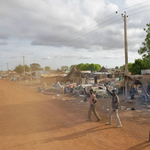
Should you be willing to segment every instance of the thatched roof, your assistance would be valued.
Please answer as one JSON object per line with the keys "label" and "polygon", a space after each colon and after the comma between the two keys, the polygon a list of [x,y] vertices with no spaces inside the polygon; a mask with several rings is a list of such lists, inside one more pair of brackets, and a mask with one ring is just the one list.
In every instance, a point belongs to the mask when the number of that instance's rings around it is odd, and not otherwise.
{"label": "thatched roof", "polygon": [[124,78],[132,81],[139,80],[140,82],[149,81],[150,79],[150,75],[125,75]]}
{"label": "thatched roof", "polygon": [[97,72],[108,72],[108,71],[104,66]]}
{"label": "thatched roof", "polygon": [[[120,80],[122,81],[117,82],[115,85],[116,88],[120,89],[124,87],[125,87],[125,85],[124,80]],[[133,88],[134,82],[133,81],[129,81],[128,84],[130,90],[131,88],[132,86]]]}
{"label": "thatched roof", "polygon": [[65,81],[73,80],[74,77],[80,77],[81,76],[81,72],[75,65],[70,72],[69,72],[65,78]]}

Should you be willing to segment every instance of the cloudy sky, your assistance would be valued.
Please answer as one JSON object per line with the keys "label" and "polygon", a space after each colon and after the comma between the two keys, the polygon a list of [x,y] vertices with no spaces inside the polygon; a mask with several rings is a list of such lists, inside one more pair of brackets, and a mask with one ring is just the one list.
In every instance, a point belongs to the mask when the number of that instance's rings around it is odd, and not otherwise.
{"label": "cloudy sky", "polygon": [[7,62],[10,69],[14,69],[16,65],[23,64],[23,56],[25,56],[25,64],[29,65],[32,63],[39,63],[41,67],[50,66],[53,70],[65,65],[70,66],[74,64],[85,63],[96,63],[109,68],[123,65],[125,61],[124,57],[124,22],[121,16],[125,11],[128,16],[127,23],[128,53],[128,62],[134,62],[134,60],[141,57],[137,52],[144,40],[146,34],[143,30],[147,23],[150,23],[150,1],[146,0],[138,0],[134,1],[128,0],[0,0],[0,61],[1,69],[7,70]]}

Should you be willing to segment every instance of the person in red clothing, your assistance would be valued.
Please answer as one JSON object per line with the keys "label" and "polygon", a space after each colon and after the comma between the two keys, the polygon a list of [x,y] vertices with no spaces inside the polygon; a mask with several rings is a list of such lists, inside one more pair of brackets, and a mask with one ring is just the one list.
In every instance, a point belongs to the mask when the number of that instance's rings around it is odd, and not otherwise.
{"label": "person in red clothing", "polygon": [[97,121],[100,121],[101,119],[99,115],[96,110],[96,106],[95,108],[96,102],[97,102],[96,97],[92,88],[90,91],[90,107],[88,113],[88,121],[91,121],[91,114],[92,110],[97,119]]}

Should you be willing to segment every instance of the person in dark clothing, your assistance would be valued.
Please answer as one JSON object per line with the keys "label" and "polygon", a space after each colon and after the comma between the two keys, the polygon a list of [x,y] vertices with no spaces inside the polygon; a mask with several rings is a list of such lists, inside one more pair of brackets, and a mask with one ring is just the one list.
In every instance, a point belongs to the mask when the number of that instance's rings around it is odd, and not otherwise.
{"label": "person in dark clothing", "polygon": [[94,79],[94,83],[97,84],[97,76],[95,74]]}
{"label": "person in dark clothing", "polygon": [[122,127],[122,125],[120,121],[120,119],[118,113],[119,99],[118,94],[117,96],[116,91],[114,88],[111,93],[110,91],[109,91],[106,85],[107,92],[108,91],[112,97],[112,103],[111,108],[109,114],[109,121],[107,122],[107,126],[108,125],[112,124],[112,117],[113,111],[115,113],[116,121],[117,128],[118,127]]}

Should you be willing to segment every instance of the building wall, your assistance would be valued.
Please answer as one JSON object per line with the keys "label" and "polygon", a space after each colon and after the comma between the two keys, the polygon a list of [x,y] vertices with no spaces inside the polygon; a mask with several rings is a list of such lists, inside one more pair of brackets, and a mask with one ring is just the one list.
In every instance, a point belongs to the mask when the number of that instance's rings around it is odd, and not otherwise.
{"label": "building wall", "polygon": [[63,83],[63,81],[64,77],[60,76],[56,76],[52,77],[42,77],[41,76],[40,81],[42,85],[44,81],[46,84],[57,83],[58,82]]}
{"label": "building wall", "polygon": [[141,70],[141,74],[144,74],[149,73],[150,75],[150,69],[145,69],[147,70]]}
{"label": "building wall", "polygon": [[97,79],[100,79],[107,78],[107,74],[99,74],[98,76],[97,74]]}
{"label": "building wall", "polygon": [[38,71],[32,71],[36,73],[35,74],[36,79],[40,79],[42,73],[43,74],[48,74],[48,71],[42,70]]}

